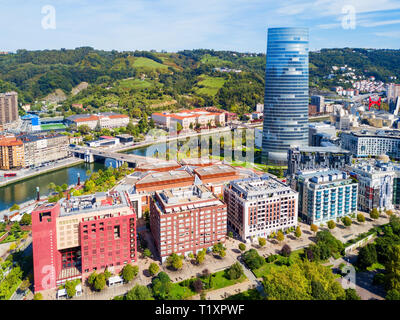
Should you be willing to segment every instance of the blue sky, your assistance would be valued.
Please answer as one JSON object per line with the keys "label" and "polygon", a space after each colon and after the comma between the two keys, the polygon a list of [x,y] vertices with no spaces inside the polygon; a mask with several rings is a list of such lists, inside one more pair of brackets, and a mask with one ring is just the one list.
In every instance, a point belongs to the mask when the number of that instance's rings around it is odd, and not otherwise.
{"label": "blue sky", "polygon": [[[71,48],[82,46],[91,46],[97,49],[112,50],[161,50],[174,51],[188,49],[205,48],[219,50],[233,50],[243,52],[265,52],[267,28],[293,26],[310,27],[310,50],[335,47],[400,48],[400,0],[197,0],[43,0],[0,0],[0,51],[14,51],[18,49],[48,49]],[[56,11],[56,29],[42,29],[42,20],[45,15],[41,13],[44,5],[53,5]],[[356,29],[346,29],[342,28],[343,8],[350,5],[356,10]]]}

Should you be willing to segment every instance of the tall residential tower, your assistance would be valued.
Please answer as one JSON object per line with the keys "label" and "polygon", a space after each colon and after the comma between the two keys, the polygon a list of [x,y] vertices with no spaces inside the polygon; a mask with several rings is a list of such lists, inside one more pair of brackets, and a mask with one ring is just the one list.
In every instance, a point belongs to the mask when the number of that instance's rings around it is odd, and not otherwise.
{"label": "tall residential tower", "polygon": [[285,165],[287,162],[287,150],[293,146],[308,146],[308,105],[309,101],[308,50],[308,41],[309,37],[307,28],[268,28],[268,37],[266,71],[266,82],[264,106],[264,119],[262,149],[262,154],[264,159],[273,164],[280,164]]}

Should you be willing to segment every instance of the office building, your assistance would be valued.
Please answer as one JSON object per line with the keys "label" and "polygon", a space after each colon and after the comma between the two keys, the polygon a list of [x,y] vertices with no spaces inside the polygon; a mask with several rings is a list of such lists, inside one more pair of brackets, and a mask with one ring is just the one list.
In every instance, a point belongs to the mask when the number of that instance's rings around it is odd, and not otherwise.
{"label": "office building", "polygon": [[266,69],[266,80],[264,108],[263,142],[262,151],[262,157],[270,163],[283,165],[287,163],[287,150],[293,146],[308,146],[308,113],[309,91],[308,60],[308,28],[269,28],[268,33],[267,58]]}
{"label": "office building", "polygon": [[400,131],[396,130],[378,130],[374,131],[370,130],[363,130],[356,132],[345,132],[341,134],[341,147],[348,150],[356,157],[363,157],[385,155],[395,159],[400,159]]}
{"label": "office building", "polygon": [[366,212],[370,212],[373,208],[377,208],[379,210],[386,210],[393,209],[393,188],[395,175],[396,175],[393,167],[390,163],[386,163],[379,161],[372,163],[361,161],[350,167],[346,167],[349,172],[358,180],[359,186],[359,195],[358,204],[359,210]]}
{"label": "office building", "polygon": [[352,155],[350,151],[344,150],[338,147],[296,147],[288,149],[288,168],[287,175],[291,175],[295,173],[300,170],[312,170],[325,168],[334,169],[340,169],[345,167],[345,165],[351,165],[352,161]]}
{"label": "office building", "polygon": [[75,125],[78,127],[83,125],[87,125],[92,131],[97,127],[102,128],[100,129],[106,128],[110,129],[122,127],[126,127],[129,123],[129,116],[122,114],[115,113],[109,112],[95,114],[91,115],[85,114],[80,114],[69,116],[66,120],[67,125]]}
{"label": "office building", "polygon": [[24,166],[25,162],[24,161],[24,149],[22,141],[18,139],[14,136],[0,136],[0,170],[20,169]]}
{"label": "office building", "polygon": [[6,124],[11,123],[19,119],[18,110],[18,94],[15,92],[9,92],[5,93],[0,93],[0,126],[2,126]]}
{"label": "office building", "polygon": [[336,221],[337,218],[348,216],[356,212],[357,208],[358,190],[358,186],[357,182],[353,181],[347,173],[339,170],[323,169],[322,170],[304,171],[297,172],[292,182],[292,186],[299,194],[299,217],[308,224],[318,224],[325,223],[330,220]]}
{"label": "office building", "polygon": [[309,137],[308,141],[310,146],[321,146],[321,143],[324,138],[328,139],[332,137],[336,137],[336,131],[335,127],[325,123],[310,123],[309,126]]}
{"label": "office building", "polygon": [[226,216],[226,205],[220,200],[208,189],[203,185],[196,185],[191,186],[157,191],[151,199],[150,214],[150,226],[153,237],[162,262],[173,253],[187,255],[191,253],[195,254],[204,248],[209,249],[215,244],[225,242],[227,229]]}
{"label": "office building", "polygon": [[270,234],[279,230],[287,230],[288,228],[297,226],[298,194],[285,184],[266,175],[263,176],[233,181],[224,187],[224,201],[226,202],[228,210],[228,226],[239,235],[241,239],[247,242],[255,240],[259,237],[266,237]]}
{"label": "office building", "polygon": [[393,204],[395,208],[396,209],[400,209],[400,167],[399,165],[395,165],[394,167],[395,173],[393,185]]}
{"label": "office building", "polygon": [[126,264],[137,261],[136,232],[136,215],[125,193],[114,192],[100,193],[64,199],[56,203],[46,203],[36,208],[32,213],[32,239],[34,274],[34,292],[56,288],[68,280],[79,279],[83,281],[94,271],[101,273],[106,269],[117,275]]}

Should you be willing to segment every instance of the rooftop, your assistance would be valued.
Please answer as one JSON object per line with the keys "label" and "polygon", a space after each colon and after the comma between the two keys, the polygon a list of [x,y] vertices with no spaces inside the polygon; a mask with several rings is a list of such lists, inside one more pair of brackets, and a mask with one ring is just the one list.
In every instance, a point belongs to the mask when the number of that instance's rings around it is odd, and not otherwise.
{"label": "rooftop", "polygon": [[213,165],[205,167],[196,168],[195,167],[194,172],[201,176],[211,175],[220,174],[225,174],[230,175],[235,174],[237,173],[236,169],[230,166],[231,165],[221,164],[216,164],[218,165]]}
{"label": "rooftop", "polygon": [[60,202],[61,211],[60,209],[60,217],[79,214],[109,209],[111,207],[124,207],[128,206],[127,200],[123,194],[113,191],[115,192],[104,193],[106,192],[99,192],[94,194],[75,197],[71,197],[70,199],[62,199]]}

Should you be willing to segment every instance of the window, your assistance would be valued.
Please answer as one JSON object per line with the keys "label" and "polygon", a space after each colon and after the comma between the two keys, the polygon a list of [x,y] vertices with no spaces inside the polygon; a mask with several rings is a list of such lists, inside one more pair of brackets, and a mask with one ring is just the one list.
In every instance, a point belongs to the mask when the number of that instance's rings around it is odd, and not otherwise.
{"label": "window", "polygon": [[114,227],[114,239],[119,239],[120,237],[120,227],[121,226],[117,225],[115,226]]}

